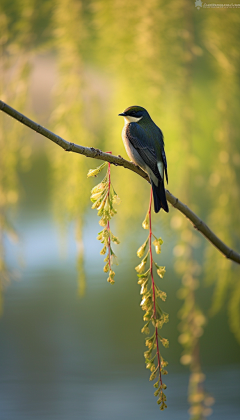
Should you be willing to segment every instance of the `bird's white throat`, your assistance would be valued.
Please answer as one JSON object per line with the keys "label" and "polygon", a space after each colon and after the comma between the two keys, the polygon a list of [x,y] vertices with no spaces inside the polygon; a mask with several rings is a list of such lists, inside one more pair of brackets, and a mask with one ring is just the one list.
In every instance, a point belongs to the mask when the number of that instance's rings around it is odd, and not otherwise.
{"label": "bird's white throat", "polygon": [[131,122],[137,122],[141,120],[143,118],[141,117],[139,118],[131,116],[124,116],[125,125]]}

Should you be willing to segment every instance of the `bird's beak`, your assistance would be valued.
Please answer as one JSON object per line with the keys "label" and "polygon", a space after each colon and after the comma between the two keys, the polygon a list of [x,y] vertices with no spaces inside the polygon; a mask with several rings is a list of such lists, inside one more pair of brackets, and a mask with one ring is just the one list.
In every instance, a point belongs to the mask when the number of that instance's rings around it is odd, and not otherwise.
{"label": "bird's beak", "polygon": [[118,114],[118,116],[126,116],[126,115],[123,111],[123,113]]}

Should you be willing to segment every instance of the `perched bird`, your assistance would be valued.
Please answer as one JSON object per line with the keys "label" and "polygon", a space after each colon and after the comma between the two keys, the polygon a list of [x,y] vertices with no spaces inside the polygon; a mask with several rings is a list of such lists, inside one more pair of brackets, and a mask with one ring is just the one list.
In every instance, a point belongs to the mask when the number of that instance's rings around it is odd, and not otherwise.
{"label": "perched bird", "polygon": [[153,121],[145,108],[138,106],[131,106],[118,115],[124,117],[125,123],[122,133],[122,137],[125,148],[128,155],[131,160],[145,171],[149,176],[152,188],[154,201],[154,209],[157,214],[162,207],[167,213],[169,210],[166,198],[164,184],[164,172],[168,183],[167,164],[164,148],[164,143],[162,131],[159,128]]}

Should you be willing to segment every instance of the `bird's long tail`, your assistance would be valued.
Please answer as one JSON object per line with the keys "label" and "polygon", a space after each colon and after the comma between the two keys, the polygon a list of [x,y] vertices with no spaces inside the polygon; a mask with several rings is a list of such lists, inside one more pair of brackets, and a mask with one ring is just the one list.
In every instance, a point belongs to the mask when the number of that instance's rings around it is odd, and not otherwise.
{"label": "bird's long tail", "polygon": [[157,187],[151,179],[152,191],[153,189],[154,207],[155,213],[158,213],[162,207],[165,211],[165,212],[169,212],[169,210],[166,198],[165,190],[163,182],[159,181],[159,185]]}

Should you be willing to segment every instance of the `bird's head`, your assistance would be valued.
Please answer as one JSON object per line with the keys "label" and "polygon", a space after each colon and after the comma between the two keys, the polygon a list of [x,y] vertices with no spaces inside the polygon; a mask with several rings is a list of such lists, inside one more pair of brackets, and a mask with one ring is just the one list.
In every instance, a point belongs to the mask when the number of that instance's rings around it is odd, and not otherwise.
{"label": "bird's head", "polygon": [[141,120],[145,121],[150,120],[151,120],[151,118],[146,109],[142,107],[138,106],[130,106],[123,112],[117,115],[122,116],[123,116],[125,120],[125,123],[135,122],[139,122]]}

